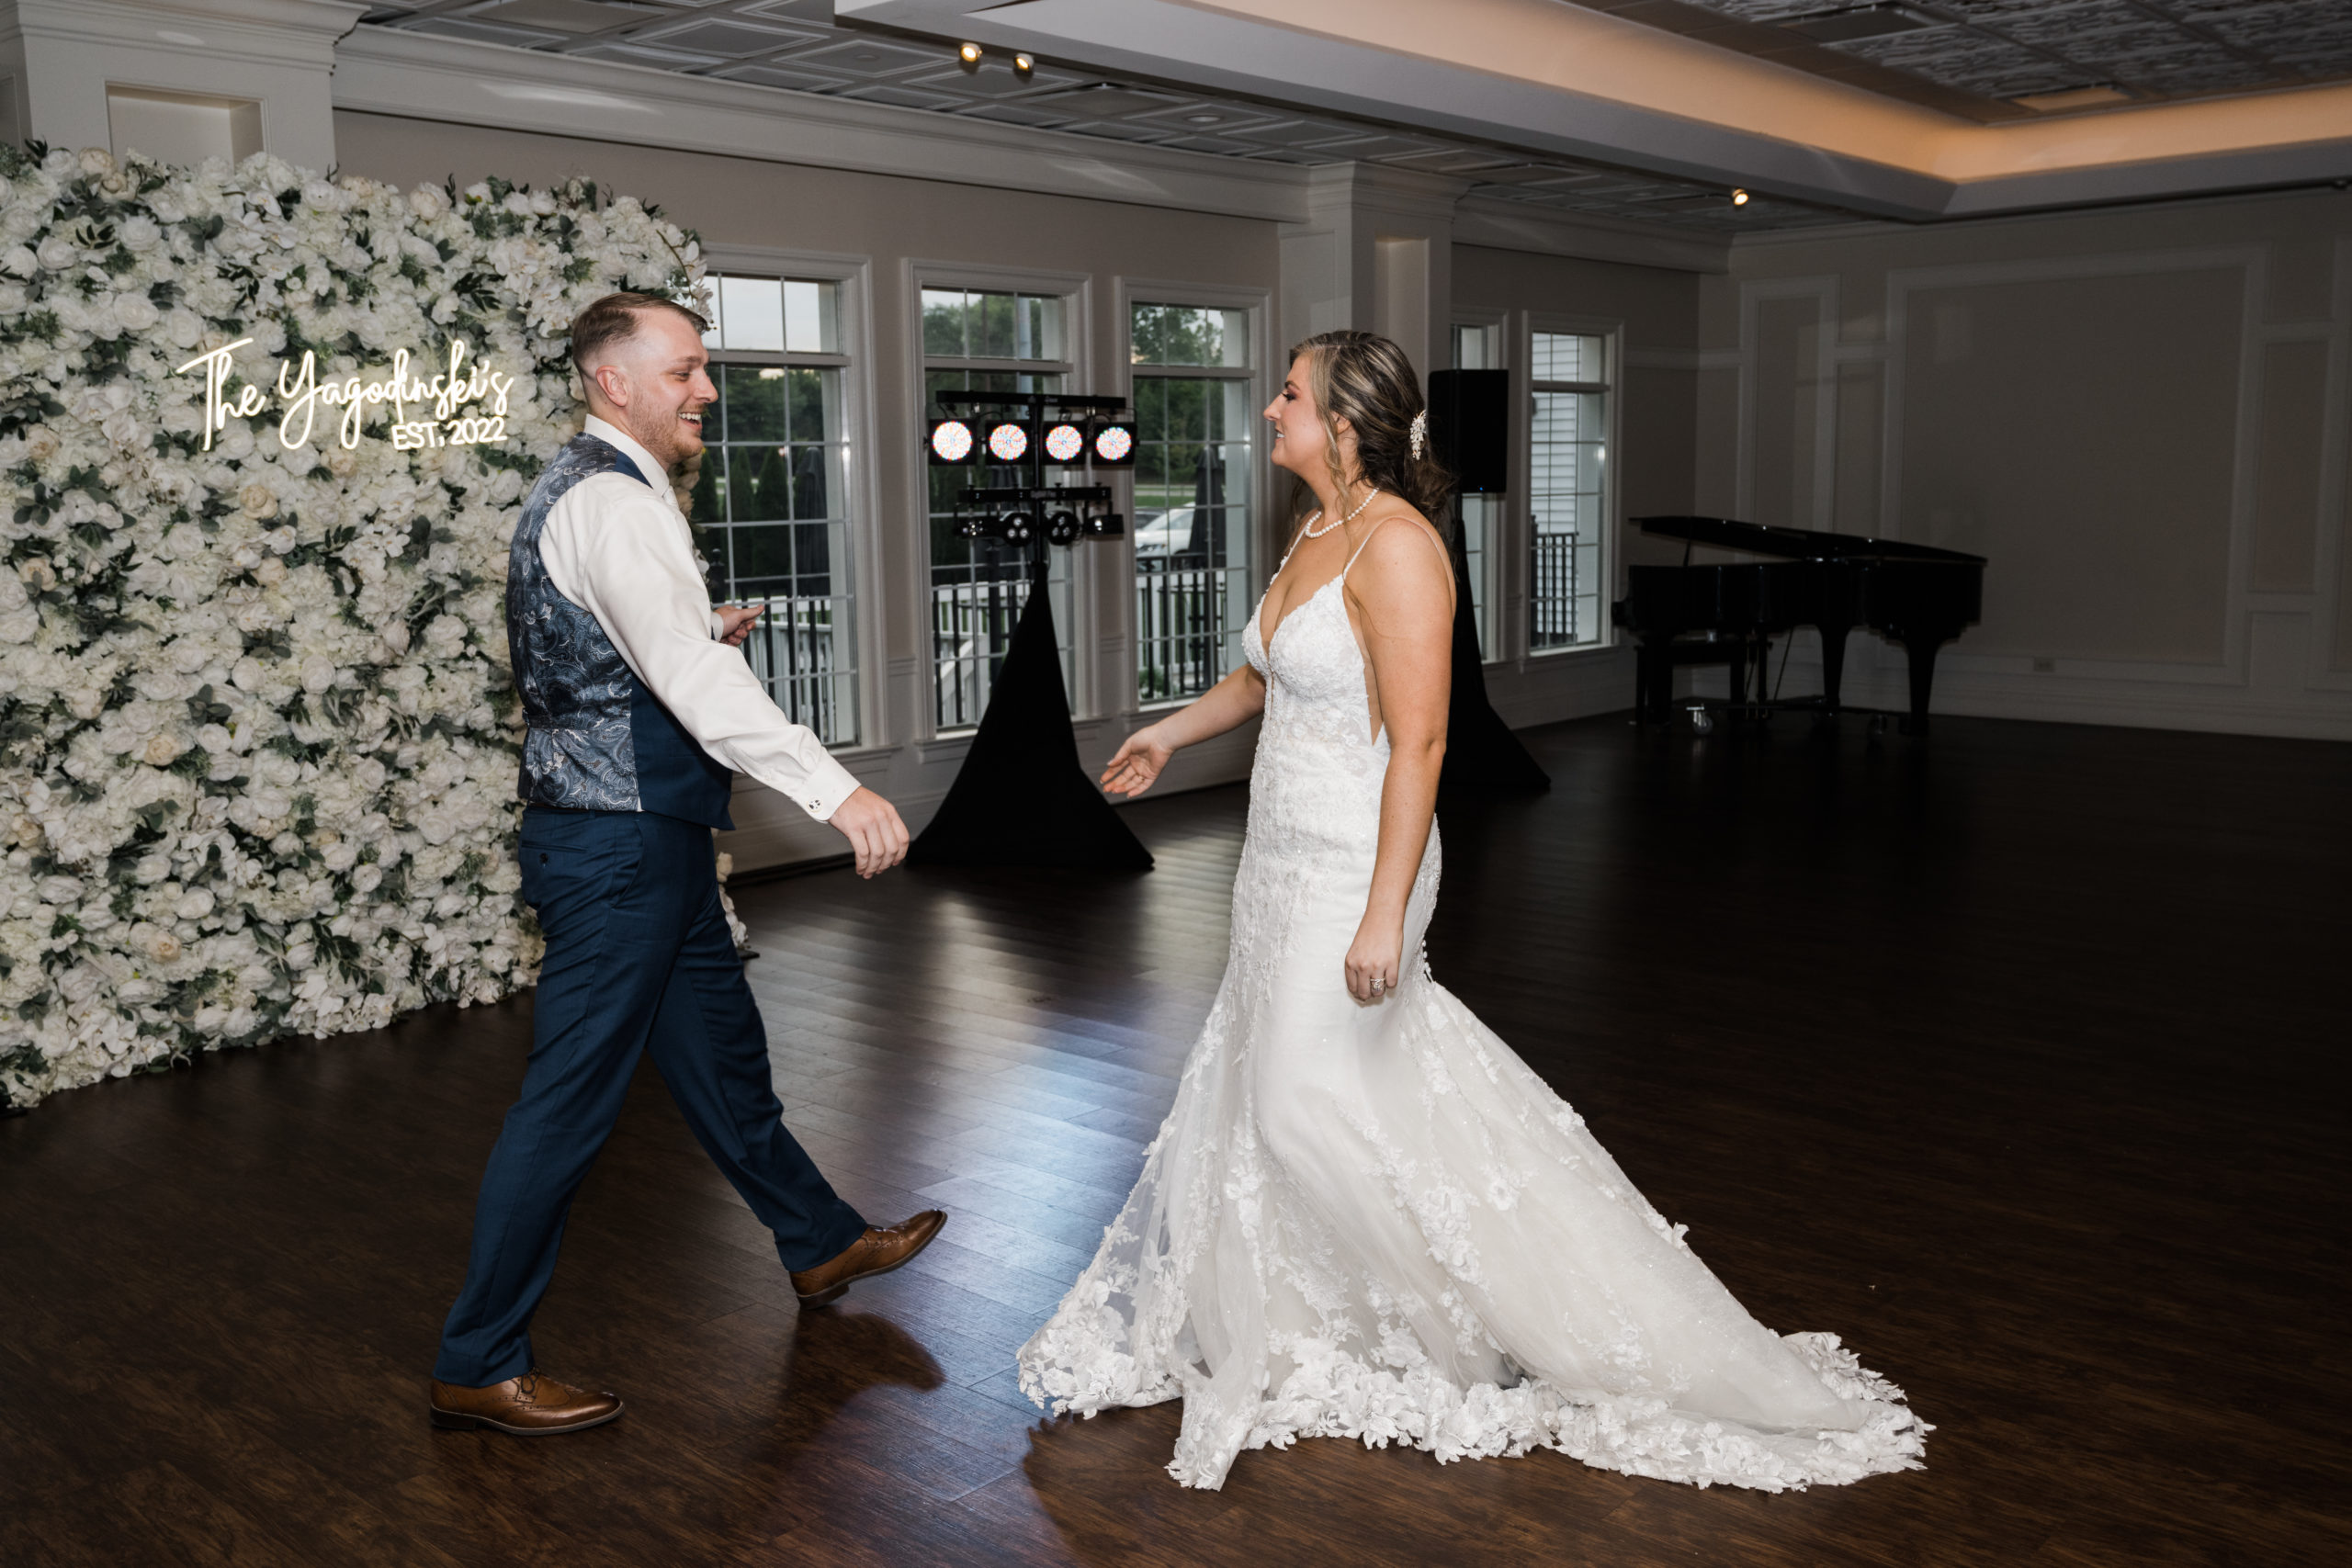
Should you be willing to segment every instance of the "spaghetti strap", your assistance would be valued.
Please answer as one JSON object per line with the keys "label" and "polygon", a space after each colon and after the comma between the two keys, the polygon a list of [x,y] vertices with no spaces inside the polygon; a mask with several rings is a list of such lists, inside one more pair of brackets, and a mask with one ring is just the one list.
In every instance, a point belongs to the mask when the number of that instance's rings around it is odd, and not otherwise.
{"label": "spaghetti strap", "polygon": [[1375,536],[1393,519],[1382,518],[1366,536],[1351,556],[1339,575],[1340,581],[1344,581],[1348,572]]}
{"label": "spaghetti strap", "polygon": [[[1340,574],[1340,580],[1344,581],[1349,570],[1375,536],[1394,518],[1383,518],[1366,536],[1351,557]],[[1429,535],[1432,546],[1439,549],[1449,577],[1452,573],[1452,559],[1443,542],[1432,532]]]}

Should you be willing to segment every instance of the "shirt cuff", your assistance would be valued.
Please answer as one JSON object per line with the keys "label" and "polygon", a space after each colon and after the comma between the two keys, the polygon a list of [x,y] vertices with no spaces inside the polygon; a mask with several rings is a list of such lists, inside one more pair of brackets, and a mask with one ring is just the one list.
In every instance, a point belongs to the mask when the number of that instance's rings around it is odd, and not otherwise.
{"label": "shirt cuff", "polygon": [[842,804],[863,786],[858,779],[828,753],[813,769],[792,798],[815,819],[821,822],[828,821]]}
{"label": "shirt cuff", "polygon": [[709,613],[709,628],[711,637],[715,640],[724,637],[724,624],[717,610],[713,609]]}

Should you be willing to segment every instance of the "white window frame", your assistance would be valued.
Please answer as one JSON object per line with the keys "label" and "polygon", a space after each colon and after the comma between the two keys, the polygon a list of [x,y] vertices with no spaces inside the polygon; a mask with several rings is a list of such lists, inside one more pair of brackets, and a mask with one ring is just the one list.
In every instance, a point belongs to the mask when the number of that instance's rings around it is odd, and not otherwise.
{"label": "white window frame", "polygon": [[[1516,551],[1526,591],[1519,596],[1518,645],[1524,658],[1534,660],[1606,653],[1617,641],[1615,629],[1607,620],[1609,604],[1615,595],[1623,521],[1621,428],[1624,386],[1623,322],[1619,319],[1528,310],[1522,318],[1516,338],[1517,363],[1524,367],[1519,427],[1523,456],[1514,470],[1524,485],[1519,511],[1524,530]],[[1605,397],[1603,485],[1598,558],[1595,571],[1600,625],[1592,640],[1565,647],[1538,648],[1533,645],[1534,592],[1532,552],[1536,536],[1532,491],[1532,424],[1538,390],[1600,391]],[[1607,378],[1599,383],[1536,382],[1532,338],[1541,333],[1598,336],[1603,340]]]}
{"label": "white window frame", "polygon": [[[921,434],[927,428],[929,357],[924,349],[922,299],[925,289],[965,289],[1058,297],[1066,301],[1064,359],[1054,361],[958,359],[955,368],[1036,374],[1041,365],[1059,366],[1065,391],[1084,396],[1092,385],[1093,273],[994,266],[908,257],[902,268],[905,293],[906,365],[910,405],[905,444],[918,548],[906,604],[922,643],[915,668],[920,704],[916,725],[919,739],[969,736],[978,724],[944,729],[938,724],[937,666],[931,642],[933,633],[929,457]],[[1085,656],[1099,632],[1090,575],[1074,554],[1069,577],[1070,625],[1057,628],[1073,654],[1066,668],[1074,717],[1086,717],[1097,712],[1096,662]],[[1081,544],[1074,551],[1101,547]]]}
{"label": "white window frame", "polygon": [[712,362],[839,367],[842,370],[845,475],[855,646],[858,660],[855,741],[831,748],[836,756],[853,757],[885,750],[891,742],[884,732],[883,671],[886,594],[881,590],[881,552],[876,522],[880,511],[873,463],[863,457],[876,450],[871,259],[861,255],[733,245],[705,248],[702,258],[708,274],[823,280],[839,284],[837,333],[842,351],[831,355],[713,351]]}
{"label": "white window frame", "polygon": [[[1259,410],[1270,403],[1280,374],[1271,364],[1276,351],[1271,343],[1271,291],[1264,289],[1122,276],[1115,279],[1117,363],[1116,391],[1134,409],[1136,374],[1222,380],[1246,379],[1250,400]],[[1249,324],[1247,375],[1237,378],[1228,367],[1137,366],[1133,361],[1133,311],[1140,302],[1246,312]],[[1116,553],[1120,567],[1115,612],[1104,618],[1116,627],[1116,665],[1124,682],[1123,713],[1143,714],[1179,707],[1194,699],[1187,696],[1145,704],[1139,699],[1140,646],[1134,617],[1136,510],[1132,470],[1118,474],[1118,505],[1130,529]],[[1252,522],[1244,543],[1244,561],[1252,604],[1270,576],[1275,542],[1272,536],[1272,466],[1263,434],[1252,434],[1248,503]]]}

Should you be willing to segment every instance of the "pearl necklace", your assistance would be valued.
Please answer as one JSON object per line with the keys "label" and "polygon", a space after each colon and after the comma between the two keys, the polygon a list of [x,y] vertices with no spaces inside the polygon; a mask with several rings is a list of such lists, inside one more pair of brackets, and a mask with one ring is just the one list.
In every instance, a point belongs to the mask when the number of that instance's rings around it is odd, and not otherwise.
{"label": "pearl necklace", "polygon": [[1318,530],[1313,526],[1314,522],[1322,516],[1320,509],[1308,519],[1302,531],[1303,536],[1307,539],[1319,538],[1354,520],[1381,491],[1375,486],[1358,505],[1335,522]]}

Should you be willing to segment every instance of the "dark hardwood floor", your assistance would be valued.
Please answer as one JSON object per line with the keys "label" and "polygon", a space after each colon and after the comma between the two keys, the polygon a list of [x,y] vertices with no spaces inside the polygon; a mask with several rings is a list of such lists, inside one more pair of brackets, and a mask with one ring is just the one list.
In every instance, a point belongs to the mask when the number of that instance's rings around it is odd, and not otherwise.
{"label": "dark hardwood floor", "polygon": [[787,1120],[853,1200],[878,1219],[938,1203],[955,1217],[917,1265],[799,1319],[764,1235],[695,1147],[649,1068],[581,1201],[536,1337],[549,1369],[624,1393],[626,1420],[541,1443],[428,1429],[422,1386],[464,1258],[473,1187],[526,1049],[530,1002],[431,1012],[372,1036],[293,1042],[62,1096],[0,1128],[0,1563],[16,1564],[927,1564],[931,1563],[2291,1564],[2352,1562],[2345,1438],[2346,933],[2352,907],[2352,746],[1939,718],[1932,744],[1781,721],[1766,737],[1656,735],[1605,718],[1532,734],[1554,793],[1445,816],[1449,878],[1432,943],[1435,971],[1538,1066],[1766,1324],[1840,1332],[1937,1426],[1925,1472],[1795,1495],[1707,1492],[1598,1472],[1555,1454],[1442,1467],[1422,1454],[1322,1441],[1241,1457],[1222,1494],[1184,1493],[1165,1476],[1176,1407],[1042,1425],[1015,1391],[1012,1355],[1084,1260],[1131,1179],[1219,976],[1245,797],[1238,788],[1137,804],[1129,817],[1159,858],[1148,876],[914,871],[862,885],[844,871],[743,889]]}

